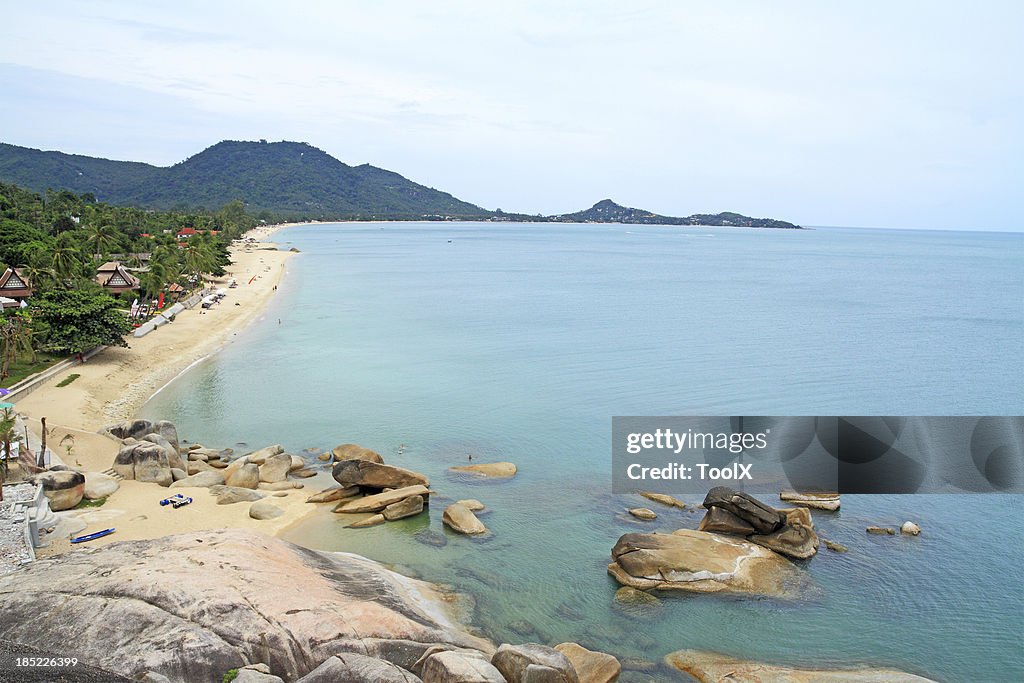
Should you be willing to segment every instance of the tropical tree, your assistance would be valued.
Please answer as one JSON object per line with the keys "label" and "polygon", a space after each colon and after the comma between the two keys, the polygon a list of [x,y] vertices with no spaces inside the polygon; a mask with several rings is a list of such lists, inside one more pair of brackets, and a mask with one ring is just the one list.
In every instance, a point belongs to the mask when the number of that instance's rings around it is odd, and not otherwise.
{"label": "tropical tree", "polygon": [[7,407],[0,410],[0,443],[2,443],[2,452],[4,457],[0,471],[0,501],[3,501],[3,491],[2,484],[7,478],[9,471],[9,463],[11,455],[11,443],[17,440],[16,427],[16,416],[11,408]]}
{"label": "tropical tree", "polygon": [[57,278],[66,281],[73,280],[80,272],[79,249],[71,246],[66,242],[63,243],[59,242],[53,252],[52,261],[51,266]]}
{"label": "tropical tree", "polygon": [[131,324],[116,300],[98,289],[83,288],[79,289],[56,289],[33,297],[30,306],[34,325],[38,325],[42,349],[56,353],[72,354],[85,352],[99,346],[128,346],[123,337],[131,331]]}
{"label": "tropical tree", "polygon": [[23,315],[19,312],[7,312],[0,316],[0,354],[2,358],[0,362],[0,379],[7,378],[10,374],[10,365],[17,360],[19,355],[27,355],[34,359],[34,350],[32,342],[32,331],[27,317]]}
{"label": "tropical tree", "polygon": [[118,232],[114,227],[107,224],[97,224],[88,229],[87,233],[86,242],[90,249],[89,253],[103,256],[112,252],[117,247],[118,241]]}

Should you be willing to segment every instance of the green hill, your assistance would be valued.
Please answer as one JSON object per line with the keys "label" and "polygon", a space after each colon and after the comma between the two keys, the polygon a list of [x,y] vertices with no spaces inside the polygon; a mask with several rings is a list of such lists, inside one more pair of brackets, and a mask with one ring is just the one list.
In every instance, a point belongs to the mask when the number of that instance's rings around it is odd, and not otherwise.
{"label": "green hill", "polygon": [[589,209],[573,213],[553,216],[549,220],[561,222],[586,223],[591,222],[604,223],[717,226],[767,228],[798,229],[798,225],[774,219],[753,218],[735,213],[725,212],[717,214],[696,214],[685,217],[674,217],[659,215],[645,210],[620,206],[608,198],[597,203]]}
{"label": "green hill", "polygon": [[0,143],[0,179],[41,192],[49,188],[93,193],[99,201],[164,210],[175,208],[216,208],[240,198],[250,212],[266,210],[278,215],[312,218],[362,218],[487,217],[491,212],[440,191],[413,182],[396,173],[368,165],[349,166],[307,143],[223,141],[171,167],[158,167],[142,163],[109,160],[26,148]]}

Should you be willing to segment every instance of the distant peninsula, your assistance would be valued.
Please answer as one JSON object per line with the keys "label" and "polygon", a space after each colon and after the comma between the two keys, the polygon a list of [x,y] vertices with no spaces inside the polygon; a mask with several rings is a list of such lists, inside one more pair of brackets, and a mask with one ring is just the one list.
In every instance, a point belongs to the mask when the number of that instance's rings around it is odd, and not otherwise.
{"label": "distant peninsula", "polygon": [[270,220],[479,220],[579,223],[614,223],[797,229],[797,225],[780,220],[752,218],[735,213],[697,214],[686,217],[662,216],[646,210],[624,207],[606,198],[585,211],[547,216],[492,211],[457,198],[448,193],[413,182],[400,174],[366,164],[351,167],[308,143],[253,141],[222,141],[171,167],[160,167],[140,162],[118,161],[0,143],[0,181],[14,184],[42,193],[48,190],[68,190],[109,204],[155,210],[215,209],[240,199],[248,212]]}

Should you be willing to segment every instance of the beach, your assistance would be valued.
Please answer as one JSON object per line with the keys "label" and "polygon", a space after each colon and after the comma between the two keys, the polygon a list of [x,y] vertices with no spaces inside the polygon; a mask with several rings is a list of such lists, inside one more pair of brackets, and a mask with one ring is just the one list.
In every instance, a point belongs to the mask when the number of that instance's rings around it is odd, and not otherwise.
{"label": "beach", "polygon": [[[180,313],[174,321],[141,338],[128,337],[129,348],[109,347],[65,373],[60,373],[15,403],[29,428],[32,449],[39,446],[41,417],[47,420],[49,448],[66,464],[84,472],[102,472],[112,466],[120,444],[99,432],[103,427],[133,418],[137,410],[155,393],[190,366],[236,340],[250,324],[259,319],[274,296],[294,252],[277,250],[270,237],[285,224],[257,228],[246,234],[258,242],[235,243],[230,249],[232,264],[226,268],[228,275],[207,281],[214,287],[225,287],[232,278],[238,282],[222,302],[207,310],[198,307]],[[172,533],[229,527],[252,528],[272,535],[314,509],[303,501],[311,492],[304,489],[265,493],[285,514],[273,520],[259,521],[248,517],[248,505],[218,505],[208,489],[187,487],[171,490],[149,483],[121,480],[120,487],[102,506],[69,512],[86,525],[81,534],[114,526],[116,533],[89,543],[93,547],[116,541],[156,538]],[[156,504],[159,499],[176,492],[193,498],[193,504],[176,510]],[[73,548],[65,538],[40,549],[39,556],[53,555]],[[74,437],[70,453],[60,444],[68,433]],[[65,387],[56,385],[72,373],[81,375]]]}

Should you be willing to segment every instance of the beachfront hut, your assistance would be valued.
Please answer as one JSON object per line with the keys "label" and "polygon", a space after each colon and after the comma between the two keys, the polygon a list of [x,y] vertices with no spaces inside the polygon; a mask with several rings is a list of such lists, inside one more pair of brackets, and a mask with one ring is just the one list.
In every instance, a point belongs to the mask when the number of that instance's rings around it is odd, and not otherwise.
{"label": "beachfront hut", "polygon": [[95,281],[106,290],[109,294],[119,294],[126,291],[138,289],[140,284],[139,279],[132,274],[118,261],[110,261],[105,263],[98,269]]}
{"label": "beachfront hut", "polygon": [[0,277],[0,296],[19,300],[31,296],[33,292],[30,282],[25,278],[20,269],[17,269],[8,267]]}

